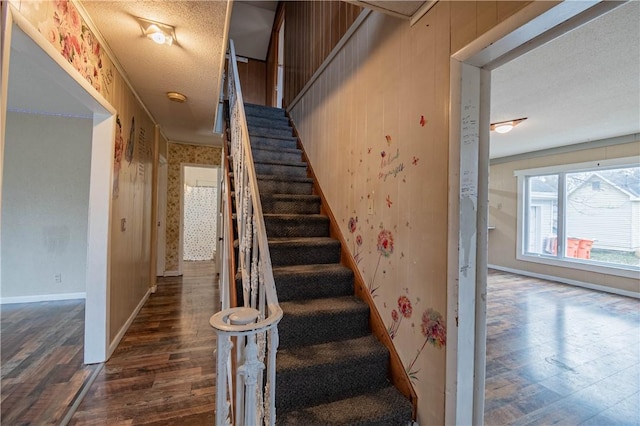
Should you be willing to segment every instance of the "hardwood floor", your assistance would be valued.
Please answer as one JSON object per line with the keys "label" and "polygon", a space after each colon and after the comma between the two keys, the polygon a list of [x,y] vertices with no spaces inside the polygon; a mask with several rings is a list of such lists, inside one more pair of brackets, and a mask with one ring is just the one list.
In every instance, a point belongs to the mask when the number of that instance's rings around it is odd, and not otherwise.
{"label": "hardwood floor", "polygon": [[640,300],[604,293],[496,271],[490,271],[488,288],[487,345],[487,370],[485,394],[485,425],[530,425],[550,424],[573,425],[640,425]]}
{"label": "hardwood floor", "polygon": [[83,366],[84,300],[65,301],[7,305],[2,305],[0,322],[1,326],[1,414],[0,423],[4,425],[32,425],[59,424],[94,370],[98,366]]}
{"label": "hardwood floor", "polygon": [[214,356],[215,334],[208,322],[210,317],[219,307],[219,296],[213,282],[214,269],[213,262],[184,262],[184,277],[171,277],[159,278],[157,292],[151,296],[123,338],[117,349],[98,376],[70,422],[76,425],[133,425],[137,424],[194,425],[213,424],[215,401],[215,361]]}

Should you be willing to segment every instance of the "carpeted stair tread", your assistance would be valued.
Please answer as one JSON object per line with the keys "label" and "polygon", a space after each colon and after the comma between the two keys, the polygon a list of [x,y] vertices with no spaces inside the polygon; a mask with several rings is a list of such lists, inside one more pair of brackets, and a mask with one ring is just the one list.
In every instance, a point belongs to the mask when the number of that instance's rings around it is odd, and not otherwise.
{"label": "carpeted stair tread", "polygon": [[257,160],[254,164],[256,174],[265,175],[278,175],[284,178],[293,177],[307,177],[307,169],[306,165],[300,166],[285,164],[280,164],[257,162]]}
{"label": "carpeted stair tread", "polygon": [[393,386],[387,386],[377,391],[325,404],[318,405],[287,413],[278,414],[275,424],[285,426],[303,425],[312,426],[344,426],[348,425],[359,426],[405,426],[410,423],[412,415],[412,407],[409,401]]}
{"label": "carpeted stair tread", "polygon": [[286,113],[284,109],[255,104],[245,103],[244,105],[246,114],[264,116],[271,117],[269,116],[278,117],[285,117]]}
{"label": "carpeted stair tread", "polygon": [[301,167],[306,169],[307,165],[307,163],[302,161],[298,161],[280,160],[275,159],[273,160],[254,160],[257,165],[257,163],[262,164],[279,165],[284,166],[297,167]]}
{"label": "carpeted stair tread", "polygon": [[370,333],[368,324],[369,314],[369,306],[354,296],[338,297],[287,301],[280,304],[284,314],[279,326],[279,339],[281,348],[299,347],[306,345],[313,345],[321,343],[351,339],[364,336]]}
{"label": "carpeted stair tread", "polygon": [[283,194],[261,193],[261,199],[263,212],[267,213],[292,214],[316,214],[320,212],[320,198],[318,195],[300,194]]}
{"label": "carpeted stair tread", "polygon": [[313,183],[312,178],[306,177],[298,177],[282,176],[276,175],[260,174],[255,175],[259,180],[263,180],[267,181],[271,180],[275,181],[296,182]]}
{"label": "carpeted stair tread", "polygon": [[268,127],[248,125],[249,134],[255,136],[278,137],[278,136],[291,137],[293,136],[292,128],[288,127],[287,128],[273,127]]}
{"label": "carpeted stair tread", "polygon": [[287,412],[314,405],[328,403],[383,388],[389,385],[385,372],[389,361],[388,350],[371,335],[363,337],[330,342],[310,346],[279,350],[276,365],[276,412],[281,415]]}
{"label": "carpeted stair tread", "polygon": [[273,272],[279,300],[281,302],[293,300],[338,297],[353,295],[353,273],[349,268],[337,263],[335,264],[307,265],[284,266],[274,267]]}
{"label": "carpeted stair tread", "polygon": [[252,154],[255,162],[276,160],[280,161],[302,162],[302,151],[298,149],[288,148],[278,148],[265,146],[261,147],[254,146],[252,149]]}
{"label": "carpeted stair tread", "polygon": [[317,264],[338,263],[340,260],[340,241],[327,237],[295,237],[293,238],[269,238],[268,242],[273,266],[286,266],[310,264]]}
{"label": "carpeted stair tread", "polygon": [[265,222],[268,237],[276,238],[281,237],[326,237],[329,233],[329,220],[326,215],[314,214],[263,214]]}
{"label": "carpeted stair tread", "polygon": [[252,149],[258,148],[259,149],[285,149],[289,150],[297,148],[297,139],[293,137],[272,136],[250,135],[250,142]]}
{"label": "carpeted stair tread", "polygon": [[247,114],[246,116],[248,125],[251,126],[268,127],[285,128],[289,128],[291,127],[287,118],[285,117],[280,118],[272,117],[267,117],[256,115]]}

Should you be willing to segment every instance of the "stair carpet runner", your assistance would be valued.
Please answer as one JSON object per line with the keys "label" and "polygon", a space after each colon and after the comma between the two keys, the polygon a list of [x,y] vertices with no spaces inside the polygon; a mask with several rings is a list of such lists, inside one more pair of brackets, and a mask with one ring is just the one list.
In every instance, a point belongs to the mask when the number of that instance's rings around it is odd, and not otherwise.
{"label": "stair carpet runner", "polygon": [[329,218],[320,214],[320,197],[312,194],[313,181],[307,175],[307,164],[301,161],[302,155],[283,109],[244,104],[278,296],[284,315],[278,327],[280,337],[276,371],[276,407],[277,425],[406,425],[411,422],[412,405],[388,380],[389,351],[371,334],[369,323],[369,307],[354,296],[353,271],[340,264],[340,243],[329,237]]}

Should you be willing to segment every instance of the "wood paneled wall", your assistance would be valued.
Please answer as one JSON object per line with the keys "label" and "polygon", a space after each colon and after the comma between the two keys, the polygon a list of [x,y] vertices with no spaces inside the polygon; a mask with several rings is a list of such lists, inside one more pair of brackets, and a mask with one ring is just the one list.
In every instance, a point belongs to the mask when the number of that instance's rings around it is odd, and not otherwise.
{"label": "wood paneled wall", "polygon": [[326,58],[361,12],[362,8],[351,4],[339,1],[314,1],[312,2],[286,2],[285,7],[284,78],[284,102],[286,106],[293,100]]}
{"label": "wood paneled wall", "polygon": [[249,58],[248,62],[238,62],[238,70],[244,102],[262,105],[266,105],[266,62]]}

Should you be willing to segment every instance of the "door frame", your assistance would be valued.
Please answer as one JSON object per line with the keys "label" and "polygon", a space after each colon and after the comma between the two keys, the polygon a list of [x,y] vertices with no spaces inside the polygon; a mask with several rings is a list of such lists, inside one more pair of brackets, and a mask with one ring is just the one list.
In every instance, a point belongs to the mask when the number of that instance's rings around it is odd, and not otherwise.
{"label": "door frame", "polygon": [[157,200],[157,216],[156,220],[157,234],[157,254],[156,269],[153,273],[157,276],[165,276],[166,258],[166,223],[167,201],[168,175],[168,163],[166,158],[160,153],[158,163]]}
{"label": "door frame", "polygon": [[446,360],[445,424],[483,424],[486,358],[486,301],[488,250],[488,202],[491,70],[619,6],[624,3],[591,1],[577,2],[532,2],[451,56],[450,65],[449,173],[448,218],[447,324],[451,324],[447,335]]}
{"label": "door frame", "polygon": [[0,110],[0,177],[3,169],[7,104],[7,92],[9,88],[8,72],[11,50],[12,32],[14,25],[27,35],[41,50],[34,50],[32,59],[37,62],[49,64],[51,59],[73,80],[71,83],[59,82],[69,94],[93,112],[93,121],[89,200],[85,313],[84,352],[84,364],[105,362],[109,355],[109,286],[110,258],[111,192],[116,111],[55,49],[37,29],[23,17],[15,6],[6,2],[2,2],[2,21],[4,30],[2,34],[2,70]]}

